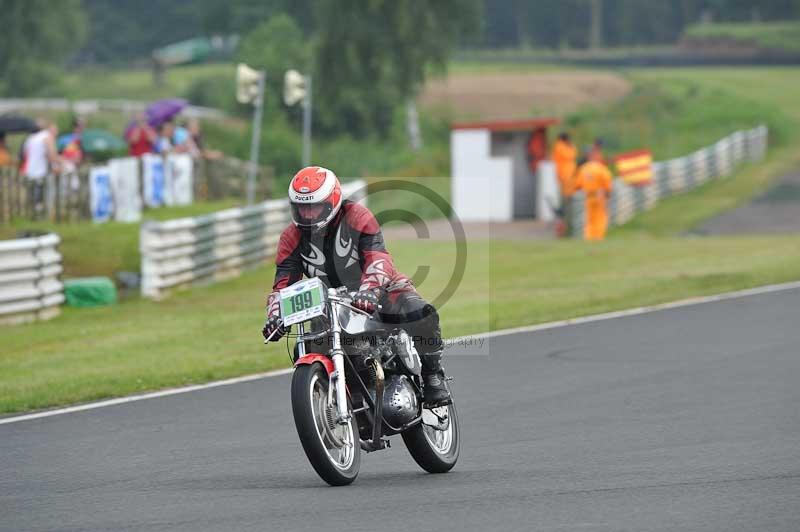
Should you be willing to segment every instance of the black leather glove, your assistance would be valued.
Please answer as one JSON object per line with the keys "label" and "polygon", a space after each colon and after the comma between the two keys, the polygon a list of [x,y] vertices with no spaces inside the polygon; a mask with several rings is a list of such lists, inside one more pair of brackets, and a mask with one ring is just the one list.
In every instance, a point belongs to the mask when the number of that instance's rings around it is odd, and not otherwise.
{"label": "black leather glove", "polygon": [[375,288],[371,289],[361,290],[355,294],[352,301],[352,305],[357,308],[371,314],[377,310],[379,301],[383,294],[384,290],[381,288]]}
{"label": "black leather glove", "polygon": [[286,334],[287,330],[283,325],[282,318],[278,315],[274,315],[267,318],[267,320],[262,330],[262,334],[265,339],[269,339],[271,341],[278,341]]}

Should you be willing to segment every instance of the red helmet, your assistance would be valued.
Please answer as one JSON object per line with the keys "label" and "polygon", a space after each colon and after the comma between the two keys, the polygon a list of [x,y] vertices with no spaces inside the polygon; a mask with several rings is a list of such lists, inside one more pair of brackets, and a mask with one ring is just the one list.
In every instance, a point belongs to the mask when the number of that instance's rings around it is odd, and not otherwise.
{"label": "red helmet", "polygon": [[322,167],[312,166],[301,169],[293,178],[289,187],[289,197],[293,221],[298,227],[318,230],[326,226],[335,216],[341,207],[342,201],[341,187],[337,176],[331,171]]}

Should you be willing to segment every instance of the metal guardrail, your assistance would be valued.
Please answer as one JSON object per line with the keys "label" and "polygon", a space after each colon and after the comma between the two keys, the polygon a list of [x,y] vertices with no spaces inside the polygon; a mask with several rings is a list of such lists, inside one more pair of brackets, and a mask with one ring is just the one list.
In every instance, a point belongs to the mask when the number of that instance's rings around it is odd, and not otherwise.
{"label": "metal guardrail", "polygon": [[[213,282],[238,276],[245,270],[258,266],[275,253],[280,234],[290,222],[289,200],[271,200],[249,207],[228,209],[209,215],[158,222],[144,222],[140,229],[141,273],[142,277],[141,292],[144,297],[160,299],[176,288]],[[343,185],[343,195],[354,201],[362,201],[366,196],[366,183],[360,180]]]}
{"label": "metal guardrail", "polygon": [[[26,111],[31,112],[44,111],[73,112],[79,115],[88,115],[103,111],[119,112],[130,115],[144,111],[149,102],[142,101],[113,99],[70,100],[61,98],[6,98],[0,100],[0,114],[11,111]],[[213,119],[220,119],[226,117],[226,113],[218,109],[189,105],[181,112],[185,116],[194,118]]]}
{"label": "metal guardrail", "polygon": [[[689,155],[665,161],[653,163],[654,182],[644,186],[632,186],[615,177],[608,207],[609,225],[621,225],[628,221],[638,213],[651,209],[661,200],[671,196],[683,193],[712,180],[730,175],[738,164],[744,161],[757,161],[762,160],[766,152],[768,137],[767,126],[760,126],[751,130],[738,131],[705,148],[696,151]],[[583,235],[585,220],[585,200],[583,192],[577,192],[572,199],[572,235],[578,237]]]}
{"label": "metal guardrail", "polygon": [[5,241],[0,241],[0,324],[13,324],[48,319],[59,315],[60,306],[64,301],[63,286],[59,279],[62,270],[60,254],[57,249],[60,239],[57,234],[49,234],[44,236]]}

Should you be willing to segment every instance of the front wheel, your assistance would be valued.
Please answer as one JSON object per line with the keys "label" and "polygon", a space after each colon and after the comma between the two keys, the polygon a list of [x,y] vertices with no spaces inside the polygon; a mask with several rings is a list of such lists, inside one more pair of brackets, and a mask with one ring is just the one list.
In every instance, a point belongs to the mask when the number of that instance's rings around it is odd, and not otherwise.
{"label": "front wheel", "polygon": [[[460,428],[456,409],[453,402],[449,405],[423,411],[423,422],[402,433],[403,440],[412,457],[422,469],[430,473],[445,473],[454,467],[460,454]],[[446,426],[442,421],[447,420]]]}
{"label": "front wheel", "polygon": [[298,366],[293,375],[291,391],[292,407],[296,428],[304,450],[311,464],[320,477],[329,484],[336,486],[351,484],[358,475],[360,464],[360,445],[355,419],[351,418],[347,424],[337,424],[336,419],[337,411],[334,394],[333,404],[328,406],[328,389],[330,385],[329,377],[320,363]]}

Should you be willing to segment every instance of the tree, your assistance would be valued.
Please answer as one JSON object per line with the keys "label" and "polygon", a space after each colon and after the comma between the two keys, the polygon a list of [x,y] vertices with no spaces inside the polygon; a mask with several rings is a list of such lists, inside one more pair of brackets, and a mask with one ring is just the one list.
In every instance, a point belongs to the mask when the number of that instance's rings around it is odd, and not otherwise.
{"label": "tree", "polygon": [[2,75],[0,82],[0,92],[7,95],[22,96],[45,92],[58,76],[58,70],[64,60],[82,45],[86,34],[86,20],[80,0],[66,0],[55,2],[44,0],[4,0],[0,11],[0,27],[4,28],[4,34],[0,46],[0,71]]}
{"label": "tree", "polygon": [[452,48],[463,34],[477,28],[478,3],[472,0],[317,0],[314,20],[316,31],[314,91],[323,127],[329,130],[344,130],[356,136],[365,136],[374,132],[387,137],[398,108],[414,95],[430,70],[435,69],[443,70]]}
{"label": "tree", "polygon": [[303,71],[308,67],[309,48],[305,37],[302,31],[293,19],[288,14],[279,14],[270,18],[256,27],[242,39],[237,55],[238,60],[245,63],[254,68],[266,70],[268,79],[281,85],[284,72],[291,68]]}
{"label": "tree", "polygon": [[261,23],[243,38],[237,53],[237,60],[257,69],[266,71],[266,77],[264,118],[265,122],[270,123],[286,118],[287,114],[298,113],[297,109],[291,111],[284,108],[282,103],[283,79],[285,72],[290,69],[307,72],[310,64],[308,40],[292,17],[286,14],[278,14]]}

